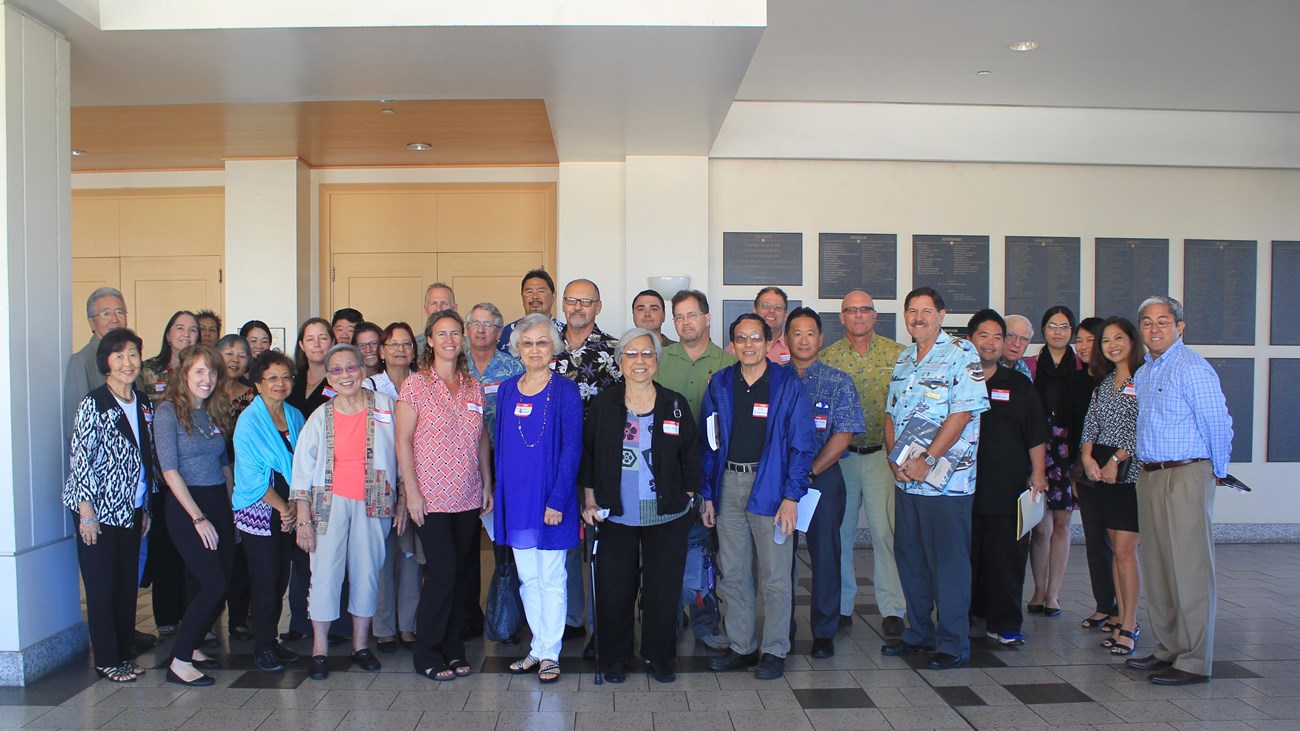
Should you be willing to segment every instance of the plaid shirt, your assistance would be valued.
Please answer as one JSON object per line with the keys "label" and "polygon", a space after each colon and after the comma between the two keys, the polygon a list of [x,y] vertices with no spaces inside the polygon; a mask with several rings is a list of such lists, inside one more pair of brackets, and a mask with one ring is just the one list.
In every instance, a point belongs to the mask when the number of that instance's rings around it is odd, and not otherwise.
{"label": "plaid shirt", "polygon": [[1227,476],[1233,433],[1232,423],[1217,373],[1204,358],[1187,347],[1180,338],[1162,355],[1154,360],[1148,352],[1145,364],[1136,371],[1133,379],[1137,390],[1138,406],[1137,456],[1143,463],[1205,458],[1212,460],[1214,473],[1219,478]]}

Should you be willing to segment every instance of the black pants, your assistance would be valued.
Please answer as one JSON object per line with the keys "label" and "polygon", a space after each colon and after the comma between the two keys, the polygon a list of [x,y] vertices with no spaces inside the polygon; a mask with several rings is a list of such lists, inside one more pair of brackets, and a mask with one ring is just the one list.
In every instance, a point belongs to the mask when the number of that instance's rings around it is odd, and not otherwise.
{"label": "black pants", "polygon": [[1115,616],[1118,612],[1113,573],[1113,553],[1103,520],[1098,491],[1107,487],[1075,482],[1075,492],[1079,503],[1085,540],[1085,547],[1091,587],[1095,603],[1095,612]]}
{"label": "black pants", "polygon": [[173,644],[173,658],[190,663],[195,648],[213,625],[223,608],[233,566],[234,548],[234,533],[232,509],[225,485],[211,486],[189,486],[189,492],[197,505],[218,533],[218,545],[215,551],[204,547],[192,519],[176,499],[170,499],[167,504],[169,534],[188,571],[192,574],[198,585],[198,592],[190,598]]}
{"label": "black pants", "polygon": [[481,629],[484,623],[484,615],[481,603],[482,589],[482,572],[480,554],[482,528],[477,528],[473,536],[472,545],[473,560],[469,562],[461,576],[461,584],[459,588],[459,593],[463,601],[462,613],[463,617],[463,626]]}
{"label": "black pants", "polygon": [[254,652],[259,652],[276,647],[278,625],[282,613],[285,591],[289,584],[291,557],[296,548],[294,532],[280,533],[278,513],[274,513],[272,519],[272,536],[259,536],[240,531],[247,561],[249,580],[249,625],[254,637]]}
{"label": "black pants", "polygon": [[[642,621],[641,658],[666,663],[675,657],[676,629],[680,616],[680,601],[691,515],[687,514],[666,523],[650,526],[626,526],[607,520],[600,524],[600,542],[596,563],[597,578],[596,593],[597,639],[602,658],[607,662],[629,662],[632,657],[638,587],[641,594]],[[635,510],[635,505],[624,509]]]}
{"label": "black pants", "polygon": [[[841,547],[840,528],[846,508],[846,488],[841,469],[837,462],[815,478],[811,486],[822,493],[806,535],[812,574],[810,613],[811,632],[815,639],[832,639],[837,631],[840,613]],[[792,563],[792,588],[795,584],[798,558],[795,556]],[[791,633],[795,630],[794,592],[792,592]],[[795,552],[798,548],[798,531],[793,535]]]}
{"label": "black pants", "polygon": [[1015,513],[992,515],[976,514],[972,516],[971,557],[972,603],[982,608],[988,632],[1020,632],[1023,620],[1021,604],[1030,539],[1029,534],[1019,540],[1015,539],[1017,517]]}
{"label": "black pants", "polygon": [[426,558],[426,570],[417,610],[415,644],[413,650],[413,664],[418,673],[431,668],[441,670],[447,662],[466,659],[464,643],[461,637],[466,600],[462,594],[466,585],[464,578],[472,564],[478,566],[479,509],[453,513],[427,513],[418,531]]}
{"label": "black pants", "polygon": [[290,558],[291,566],[288,599],[290,611],[290,630],[296,631],[310,637],[313,633],[313,628],[308,611],[308,595],[310,587],[310,556],[295,544],[290,548]]}
{"label": "black pants", "polygon": [[234,546],[233,567],[226,601],[227,617],[227,632],[237,627],[247,627],[249,622],[250,596],[250,578],[245,546],[241,534],[240,541]]}
{"label": "black pants", "polygon": [[[78,560],[85,589],[89,634],[95,667],[115,667],[134,656],[133,646],[136,612],[137,583],[141,533],[140,514],[138,510],[133,528],[122,528],[100,523],[100,535],[95,544],[87,546],[79,535],[76,539]],[[74,521],[80,516],[74,511]]]}
{"label": "black pants", "polygon": [[[156,626],[177,625],[186,608],[187,598],[186,569],[170,537],[168,508],[175,500],[167,488],[153,496],[152,514],[153,522],[148,538],[148,554],[146,562],[146,572],[152,587],[152,604]],[[182,509],[182,520],[188,525],[191,521]]]}

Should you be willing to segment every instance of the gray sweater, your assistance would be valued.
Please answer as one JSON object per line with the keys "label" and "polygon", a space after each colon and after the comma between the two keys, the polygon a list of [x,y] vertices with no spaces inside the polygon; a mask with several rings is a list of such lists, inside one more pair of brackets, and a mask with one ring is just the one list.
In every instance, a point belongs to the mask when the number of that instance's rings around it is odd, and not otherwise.
{"label": "gray sweater", "polygon": [[173,404],[165,401],[157,406],[154,416],[153,429],[156,451],[160,466],[164,473],[171,470],[178,470],[187,486],[202,486],[225,485],[226,479],[222,467],[228,465],[224,434],[216,430],[205,411],[194,413],[194,433],[188,433],[178,422]]}

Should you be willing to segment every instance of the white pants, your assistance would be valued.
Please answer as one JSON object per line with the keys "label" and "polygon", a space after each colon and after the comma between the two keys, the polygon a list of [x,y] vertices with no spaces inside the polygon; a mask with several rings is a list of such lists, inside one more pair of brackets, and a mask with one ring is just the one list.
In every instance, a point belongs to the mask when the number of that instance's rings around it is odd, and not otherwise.
{"label": "white pants", "polygon": [[565,550],[524,549],[514,548],[513,551],[521,584],[520,592],[527,620],[532,636],[531,655],[539,659],[558,660],[562,644],[567,606],[566,589],[567,575]]}
{"label": "white pants", "polygon": [[327,532],[316,536],[316,550],[310,554],[311,579],[308,600],[309,616],[313,622],[331,622],[339,618],[341,589],[346,572],[349,583],[349,613],[358,617],[374,617],[380,570],[385,558],[385,539],[392,518],[367,518],[364,501],[342,498],[336,495],[332,501]]}

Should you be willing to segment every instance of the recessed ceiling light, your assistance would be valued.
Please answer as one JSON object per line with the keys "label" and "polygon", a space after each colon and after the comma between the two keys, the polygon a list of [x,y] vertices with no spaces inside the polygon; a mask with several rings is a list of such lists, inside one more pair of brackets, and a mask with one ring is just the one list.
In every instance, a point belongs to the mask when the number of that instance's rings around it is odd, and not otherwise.
{"label": "recessed ceiling light", "polygon": [[85,150],[78,149],[74,149],[70,152],[72,156],[78,156],[76,157],[84,156],[88,154]]}
{"label": "recessed ceiling light", "polygon": [[407,144],[407,148],[414,151],[426,151],[431,149],[431,144],[422,142],[415,142]]}
{"label": "recessed ceiling light", "polygon": [[387,115],[391,115],[395,114],[395,110],[391,108],[385,108],[381,110],[381,114]]}
{"label": "recessed ceiling light", "polygon": [[1016,42],[1009,45],[1009,50],[1020,52],[1036,50],[1039,46],[1038,42],[1034,41],[1019,41],[1021,42]]}
{"label": "recessed ceiling light", "polygon": [[991,75],[992,72],[988,70],[981,70],[977,71],[977,76],[987,76]]}
{"label": "recessed ceiling light", "polygon": [[377,104],[378,103],[385,104],[390,103],[394,100],[391,99],[381,98],[375,100]]}

